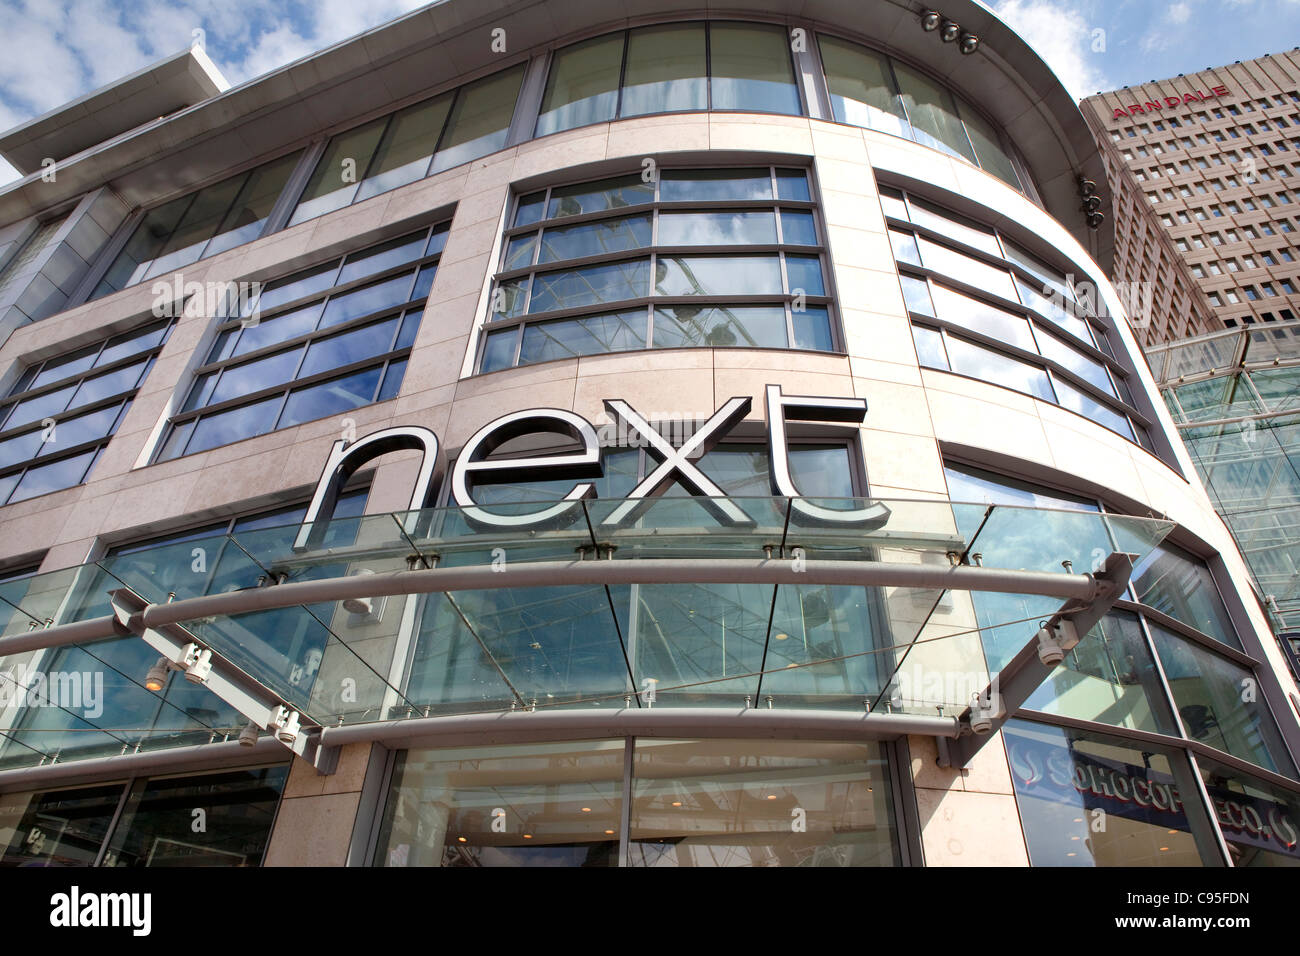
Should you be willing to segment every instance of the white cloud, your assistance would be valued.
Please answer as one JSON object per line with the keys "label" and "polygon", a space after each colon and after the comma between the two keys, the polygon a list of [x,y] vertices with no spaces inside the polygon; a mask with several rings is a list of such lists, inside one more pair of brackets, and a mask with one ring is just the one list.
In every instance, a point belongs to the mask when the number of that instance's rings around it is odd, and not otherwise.
{"label": "white cloud", "polygon": [[1190,6],[1185,2],[1177,2],[1171,4],[1167,12],[1168,19],[1173,23],[1178,24],[1186,23],[1190,19],[1191,11]]}
{"label": "white cloud", "polygon": [[1077,5],[1066,0],[994,0],[991,4],[992,10],[1029,44],[1047,64],[1070,93],[1078,99],[1112,87],[1099,61],[1105,50],[1106,37],[1100,24],[1090,24],[1079,11]]}

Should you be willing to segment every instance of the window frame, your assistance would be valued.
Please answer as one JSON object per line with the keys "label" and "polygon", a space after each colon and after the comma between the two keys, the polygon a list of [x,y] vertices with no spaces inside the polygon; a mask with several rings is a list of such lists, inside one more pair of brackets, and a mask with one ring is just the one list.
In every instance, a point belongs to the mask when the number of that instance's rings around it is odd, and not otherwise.
{"label": "window frame", "polygon": [[[300,424],[277,425],[292,392],[374,368],[380,368],[380,378],[371,401],[355,407],[366,407],[379,403],[391,366],[408,359],[414,347],[399,344],[404,323],[410,315],[423,313],[428,297],[410,298],[328,326],[319,325],[330,302],[353,291],[410,273],[408,295],[416,293],[422,271],[440,263],[451,219],[439,217],[410,232],[364,245],[341,255],[332,256],[276,277],[281,280],[331,264],[335,280],[358,255],[391,241],[424,232],[424,252],[412,259],[278,304],[258,319],[257,326],[320,302],[320,311],[311,330],[240,354],[203,362],[191,369],[184,392],[177,391],[180,411],[170,416],[152,452],[150,464],[182,458],[259,436],[251,435],[196,452],[185,451],[193,437],[192,428],[176,454],[164,455],[173,436],[180,430],[204,418],[280,396],[276,412],[277,426],[258,434],[267,434]],[[210,404],[198,404],[186,410],[204,376],[242,366],[300,348],[292,379]],[[298,378],[312,344],[394,318],[398,320],[385,351]],[[244,328],[246,319],[238,317],[213,320],[208,357],[224,333]]]}
{"label": "window frame", "polygon": [[[1133,373],[1116,356],[1092,343],[1087,343],[1029,305],[1009,300],[936,269],[896,259],[895,264],[900,276],[924,280],[928,287],[935,282],[979,302],[1026,319],[1037,334],[1054,335],[1105,369],[1116,393],[1112,396],[1056,360],[1040,352],[1030,352],[1011,343],[938,316],[908,310],[910,322],[941,333],[946,353],[949,334],[1004,354],[1020,362],[1045,369],[1054,388],[1057,377],[1090,398],[1145,429],[1148,436],[1158,430],[1157,423],[1134,404],[1124,401],[1123,391],[1133,392]],[[999,257],[934,228],[910,219],[900,219],[885,209],[887,228],[921,236],[990,267],[1010,272],[1013,277],[1035,289],[1043,282],[1013,258]],[[1086,310],[1078,317],[1087,323],[1096,341],[1110,343],[1110,330],[1096,310]],[[901,193],[909,210],[912,196],[943,209],[959,220],[969,218],[910,190],[882,183],[883,188]],[[1150,451],[1135,428],[1132,438],[1102,424],[1113,433]],[[994,227],[985,227],[1005,255],[1004,231]],[[950,361],[947,373],[984,381],[953,369]],[[1075,414],[1081,414],[1058,400],[1053,404]]]}
{"label": "window frame", "polygon": [[[807,166],[725,159],[721,162],[658,165],[653,199],[636,205],[559,217],[545,217],[556,189],[634,176],[641,170],[561,179],[533,189],[512,191],[505,222],[513,222],[524,198],[542,193],[543,219],[502,229],[499,254],[490,283],[494,293],[509,282],[526,279],[529,287],[517,315],[505,316],[492,312],[491,295],[488,314],[478,324],[470,377],[583,357],[574,354],[520,365],[526,327],[555,321],[639,310],[647,310],[646,344],[643,348],[595,353],[603,356],[691,348],[777,349],[828,355],[844,355],[844,337],[838,316],[825,221],[821,218],[819,196],[812,168]],[[648,283],[647,295],[529,313],[534,277],[593,266],[646,261],[652,279],[658,256],[679,257],[773,256],[779,263],[783,292],[767,294],[719,294],[680,296],[654,294],[653,282]],[[657,347],[653,345],[654,310],[684,305],[715,306],[773,306],[779,303],[784,312],[787,346],[715,346],[707,344]],[[773,211],[777,242],[756,244],[662,245],[657,242],[661,212]],[[545,230],[642,215],[651,217],[650,243],[642,247],[541,262]],[[664,175],[677,171],[767,169],[773,198],[745,200],[699,200],[663,201],[659,197]],[[832,346],[830,351],[797,347],[792,306],[797,296],[790,290],[785,255],[816,257],[822,274],[824,295],[803,294],[806,305],[827,310]],[[811,214],[818,244],[810,246],[783,241],[782,209]],[[489,371],[483,370],[490,335],[517,328],[511,365]],[[779,197],[779,171],[796,169],[804,174],[810,197],[807,201]],[[512,240],[531,235],[543,237],[535,242],[528,264],[502,270]]]}
{"label": "window frame", "polygon": [[[85,484],[98,461],[116,433],[136,396],[176,328],[176,318],[150,318],[130,328],[105,336],[85,346],[71,348],[25,367],[8,393],[0,401],[0,442],[51,428],[56,439],[58,425],[85,415],[117,407],[118,411],[106,434],[43,453],[46,440],[39,442],[37,453],[26,460],[0,464],[0,476],[20,475],[13,487],[0,493],[0,506],[7,502],[29,470],[94,452],[94,456],[83,471],[81,479],[74,484],[42,493],[51,494]],[[126,369],[142,362],[144,366],[132,386],[98,399],[9,428],[3,426],[4,421],[18,404],[72,387],[79,389],[82,383]],[[94,364],[114,340],[139,334],[159,325],[163,329],[156,345],[132,352],[99,367]],[[35,388],[21,388],[24,384],[36,380],[51,363],[93,347],[97,350],[88,367],[45,383]]]}

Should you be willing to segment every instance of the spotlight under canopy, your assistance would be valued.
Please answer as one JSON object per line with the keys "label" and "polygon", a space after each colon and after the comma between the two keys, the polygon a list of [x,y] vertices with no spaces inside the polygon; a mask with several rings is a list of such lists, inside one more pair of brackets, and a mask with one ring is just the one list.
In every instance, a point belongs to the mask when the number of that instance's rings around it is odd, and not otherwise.
{"label": "spotlight under canopy", "polygon": [[931,10],[924,13],[921,18],[921,24],[923,29],[927,32],[931,32],[937,29],[940,25],[943,19],[941,14],[936,11]]}
{"label": "spotlight under canopy", "polygon": [[952,42],[956,40],[962,32],[959,24],[951,20],[944,20],[940,29],[940,37],[945,42]]}
{"label": "spotlight under canopy", "polygon": [[970,33],[965,33],[961,35],[959,47],[961,53],[967,55],[973,54],[978,48],[980,44],[980,40],[977,35]]}
{"label": "spotlight under canopy", "polygon": [[161,691],[165,685],[170,668],[169,661],[164,657],[160,657],[148,672],[144,684],[147,690],[154,692]]}

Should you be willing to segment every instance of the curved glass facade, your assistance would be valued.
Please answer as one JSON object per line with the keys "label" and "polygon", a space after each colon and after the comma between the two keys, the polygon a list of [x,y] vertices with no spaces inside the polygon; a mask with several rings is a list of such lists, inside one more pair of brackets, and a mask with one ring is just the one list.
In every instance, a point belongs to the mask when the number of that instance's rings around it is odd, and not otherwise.
{"label": "curved glass facade", "polygon": [[[881,187],[881,202],[890,225],[890,237],[921,365],[991,382],[1067,408],[1152,451],[1149,418],[1137,410],[1127,379],[1131,372],[1120,360],[1107,329],[1098,317],[1096,291],[1079,292],[1073,278],[1047,265],[1001,233],[913,195]],[[1086,276],[1081,285],[1096,288]]]}
{"label": "curved glass facade", "polygon": [[[89,298],[98,298],[273,232],[323,215],[517,144],[509,135],[519,113],[526,66],[519,64],[331,136],[313,162],[305,186],[291,176],[305,154],[296,152],[152,208],[139,219],[124,247],[116,253]],[[658,24],[597,36],[552,52],[539,108],[526,118],[531,135],[539,137],[592,124],[642,116],[683,112],[731,111],[813,116],[796,81],[795,48],[806,49],[780,24],[710,20]],[[816,35],[822,71],[813,75],[828,95],[834,121],[900,136],[978,166],[1033,199],[1027,172],[998,131],[966,100],[922,71],[860,45],[832,36]],[[272,211],[288,199],[293,212],[272,220]],[[812,69],[817,61],[810,58],[801,68]]]}
{"label": "curved glass facade", "polygon": [[662,168],[651,179],[635,175],[556,187],[519,197],[506,234],[478,371],[486,372],[560,358],[646,348],[707,347],[799,348],[830,352],[836,342],[815,207],[806,170],[777,167],[707,169]]}

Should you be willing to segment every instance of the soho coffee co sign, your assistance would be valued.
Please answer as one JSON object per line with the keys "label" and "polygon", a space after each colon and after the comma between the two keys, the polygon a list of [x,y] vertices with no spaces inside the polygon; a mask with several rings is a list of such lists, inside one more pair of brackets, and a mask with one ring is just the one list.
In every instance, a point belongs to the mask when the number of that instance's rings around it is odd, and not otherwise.
{"label": "soho coffee co sign", "polygon": [[[1073,806],[1095,809],[1160,828],[1190,829],[1179,790],[1171,779],[1148,768],[1109,760],[1023,737],[1013,736],[1007,738],[1009,762],[1020,792]],[[1300,859],[1300,828],[1287,805],[1211,784],[1207,786],[1219,824],[1231,840]]]}
{"label": "soho coffee co sign", "polygon": [[[595,426],[580,415],[563,409],[535,408],[506,414],[482,427],[463,446],[450,475],[450,501],[475,529],[496,531],[525,531],[558,526],[581,517],[581,502],[597,495],[593,480],[603,476],[601,445]],[[750,397],[733,397],[681,443],[674,444],[623,399],[607,399],[603,404],[621,432],[648,449],[659,462],[631,492],[600,519],[598,529],[614,529],[634,524],[664,491],[677,484],[689,491],[723,527],[753,527],[755,522],[696,463],[752,410]],[[803,498],[791,475],[786,427],[788,420],[854,426],[864,422],[868,404],[864,399],[783,395],[779,385],[767,385],[765,392],[770,484],[773,495],[790,499],[790,519],[799,523],[870,529],[885,524],[891,512],[879,503],[847,510],[828,508]],[[317,547],[345,483],[358,469],[380,455],[399,450],[417,450],[423,455],[409,504],[411,512],[427,507],[441,469],[440,442],[433,430],[420,426],[397,426],[377,431],[352,442],[336,440],[326,462],[294,546],[297,551]],[[474,498],[476,485],[520,481],[573,481],[563,499],[526,514],[502,512],[482,505]],[[499,448],[521,437],[561,436],[577,449],[541,456],[493,455]]]}

